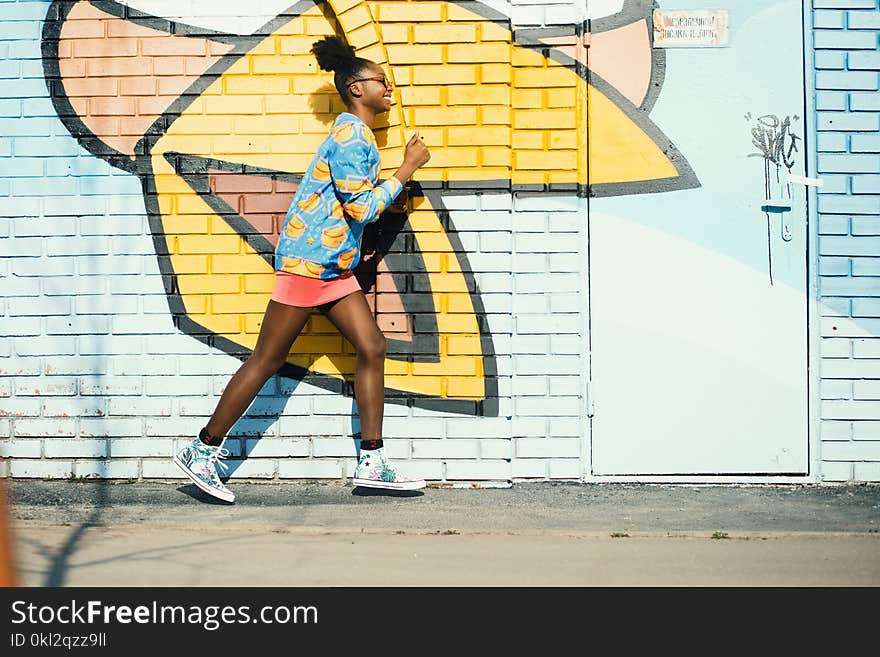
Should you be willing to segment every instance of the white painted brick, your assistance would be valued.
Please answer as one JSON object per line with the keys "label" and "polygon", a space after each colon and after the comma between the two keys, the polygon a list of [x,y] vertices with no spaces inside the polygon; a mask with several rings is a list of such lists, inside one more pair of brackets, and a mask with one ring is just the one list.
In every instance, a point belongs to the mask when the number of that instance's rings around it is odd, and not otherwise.
{"label": "white painted brick", "polygon": [[[229,432],[229,436],[259,438],[273,438],[278,435],[277,428],[277,424],[270,418],[257,418],[241,417],[233,426]],[[200,428],[207,422],[203,422],[193,428]]]}
{"label": "white painted brick", "polygon": [[190,375],[194,376],[198,375],[211,374],[230,376],[242,365],[242,362],[225,355],[178,355],[175,359],[177,362],[179,372],[183,375]]}
{"label": "white painted brick", "polygon": [[37,399],[7,398],[3,398],[0,402],[0,416],[27,416],[36,417],[40,415],[41,407],[41,400]]}
{"label": "white painted brick", "polygon": [[510,459],[513,454],[513,441],[509,439],[482,439],[478,441],[479,443],[479,457],[483,459]]}
{"label": "white painted brick", "polygon": [[444,206],[450,211],[465,210],[471,210],[471,211],[479,209],[480,205],[479,206],[480,197],[475,195],[461,196],[451,196],[444,196],[443,201]]}
{"label": "white painted brick", "polygon": [[823,401],[821,404],[821,416],[824,418],[835,419],[872,419],[880,417],[880,401],[857,401]]}
{"label": "white painted brick", "polygon": [[52,437],[61,436],[72,436],[76,435],[76,420],[71,418],[32,419],[28,418],[17,419],[14,425],[14,432],[17,437],[28,436]]}
{"label": "white painted brick", "polygon": [[571,334],[578,334],[581,330],[581,317],[577,314],[559,314],[550,316],[522,316],[516,317],[516,333],[521,334],[558,334],[562,333]]}
{"label": "white painted brick", "polygon": [[873,338],[874,339],[862,340],[852,340],[854,358],[880,358],[880,340]]}
{"label": "white painted brick", "polygon": [[581,279],[578,274],[566,273],[547,273],[539,274],[523,273],[515,276],[515,288],[517,294],[540,293],[551,291],[554,295],[565,293],[578,293],[582,285]]}
{"label": "white painted brick", "polygon": [[76,340],[71,337],[53,336],[55,337],[38,337],[16,338],[14,341],[14,348],[17,355],[22,356],[35,356],[44,355],[48,356],[65,355],[72,355],[76,353]]}
{"label": "white painted brick", "polygon": [[83,396],[99,395],[100,396],[115,396],[138,395],[142,393],[143,386],[140,377],[107,376],[99,377],[88,377],[79,377],[79,394]]}
{"label": "white painted brick", "polygon": [[511,271],[515,276],[526,274],[546,273],[549,269],[549,262],[547,254],[516,254],[513,259]]}
{"label": "white painted brick", "polygon": [[10,397],[12,394],[12,380],[5,378],[0,380],[0,398]]}
{"label": "white painted brick", "polygon": [[488,313],[503,313],[508,314],[512,312],[513,300],[513,295],[506,293],[498,294],[481,294],[480,299],[483,306],[483,312]]}
{"label": "white painted brick", "polygon": [[315,457],[334,456],[344,457],[351,456],[355,456],[357,450],[355,440],[351,438],[312,438],[312,452]]}
{"label": "white painted brick", "polygon": [[868,359],[828,359],[821,362],[821,376],[826,379],[837,378],[851,379],[870,378],[880,378],[880,360]]}
{"label": "white painted brick", "polygon": [[511,421],[504,417],[487,418],[451,419],[445,421],[446,438],[510,438],[512,429]]}
{"label": "white painted brick", "polygon": [[36,299],[31,297],[17,297],[8,299],[7,304],[8,310],[11,317],[20,317],[37,316],[41,317],[58,316],[66,318],[70,315],[72,304],[70,298],[65,298],[53,299],[51,305],[46,303],[47,299],[43,298]]}
{"label": "white painted brick", "polygon": [[187,336],[181,335],[152,335],[144,341],[144,353],[151,354],[177,354],[208,353],[208,347],[202,343]]}
{"label": "white painted brick", "polygon": [[78,398],[68,399],[69,398],[43,399],[41,411],[44,417],[102,417],[106,415],[106,401],[101,398],[82,399]]}
{"label": "white painted brick", "polygon": [[582,417],[558,417],[550,418],[549,423],[550,426],[549,435],[555,438],[564,437],[575,437],[579,438],[586,433],[588,422],[586,415]]}
{"label": "white painted brick", "polygon": [[[101,356],[116,355],[137,355],[141,353],[144,339],[139,336],[115,336],[101,335],[97,336],[87,335],[82,335],[77,338],[77,346],[80,355],[97,355]],[[122,371],[118,373],[126,373],[124,370],[129,362],[137,359],[125,359],[124,363],[114,363],[113,367],[120,367]],[[166,368],[175,366],[166,359]]]}
{"label": "white painted brick", "polygon": [[505,231],[510,231],[512,227],[512,217],[511,213],[503,211],[483,211],[479,212],[459,212],[451,213],[451,220],[458,231],[480,231],[484,230]]}
{"label": "white painted brick", "polygon": [[280,419],[279,435],[286,437],[307,436],[320,436],[339,437],[346,433],[344,417],[340,416],[303,417],[284,415]]}
{"label": "white painted brick", "polygon": [[68,357],[57,356],[46,360],[45,371],[46,375],[68,374],[101,375],[106,373],[108,364],[106,359],[99,359],[83,357]]}
{"label": "white painted brick", "polygon": [[875,482],[880,481],[880,462],[865,463],[863,462],[857,462],[853,464],[854,468],[854,480],[861,482]]}
{"label": "white painted brick", "polygon": [[479,441],[466,439],[446,440],[412,440],[412,459],[424,458],[443,459],[476,459],[479,455]]}
{"label": "white painted brick", "polygon": [[853,384],[853,398],[859,400],[880,400],[880,380],[876,380],[874,381],[855,381]]}
{"label": "white painted brick", "polygon": [[277,464],[274,459],[248,459],[243,461],[230,461],[230,467],[229,474],[232,479],[252,478],[257,479],[272,479],[276,476]]}
{"label": "white painted brick", "polygon": [[[150,341],[153,335],[164,334],[175,334],[177,330],[174,326],[170,316],[168,315],[136,315],[132,316],[126,315],[121,315],[112,317],[112,332],[119,335],[128,334],[150,334]],[[132,299],[136,305],[137,299]]]}
{"label": "white painted brick", "polygon": [[110,399],[108,403],[108,411],[110,415],[115,415],[124,416],[128,415],[141,416],[170,416],[171,412],[171,403],[169,399],[153,398],[136,398],[132,397],[123,399]]}
{"label": "white painted brick", "polygon": [[511,394],[518,397],[523,396],[538,396],[545,397],[548,391],[548,385],[547,378],[542,376],[514,376],[511,381]]}
{"label": "white painted brick", "polygon": [[117,297],[106,295],[88,295],[84,296],[79,296],[74,299],[74,312],[78,315],[101,314],[115,315],[124,314],[133,314],[139,312],[137,298],[131,297]]}
{"label": "white painted brick", "polygon": [[182,436],[189,437],[188,431],[189,427],[178,418],[148,418],[144,418],[144,434],[148,436]]}
{"label": "white painted brick", "polygon": [[64,457],[87,458],[106,458],[108,451],[106,441],[97,439],[76,440],[48,439],[44,441],[44,453],[47,458],[60,458]]}
{"label": "white painted brick", "polygon": [[40,458],[42,440],[2,440],[0,443],[0,458]]}
{"label": "white painted brick", "polygon": [[433,419],[421,418],[393,417],[384,419],[382,430],[383,436],[389,438],[418,438],[435,439],[443,437],[444,423]]}
{"label": "white painted brick", "polygon": [[109,441],[109,454],[112,458],[133,457],[166,457],[171,458],[174,453],[174,441],[170,439],[116,438]]}
{"label": "white painted brick", "polygon": [[869,440],[880,441],[880,420],[864,420],[852,422],[852,436],[854,440]]}
{"label": "white painted brick", "polygon": [[143,421],[139,418],[126,419],[120,418],[103,418],[99,419],[81,418],[79,421],[79,435],[84,438],[95,437],[138,436],[143,435]]}
{"label": "white painted brick", "polygon": [[512,477],[517,478],[535,478],[546,479],[548,475],[548,464],[546,460],[540,459],[513,459],[511,463],[511,469]]}
{"label": "white painted brick", "polygon": [[8,438],[11,434],[11,420],[7,418],[0,418],[0,438]]}
{"label": "white painted brick", "polygon": [[[854,355],[853,350],[854,341],[843,338],[841,339],[827,338],[820,340],[820,354],[822,358],[848,358]],[[880,358],[880,348],[879,348],[875,357]],[[878,341],[878,348],[880,345],[880,341]]]}
{"label": "white painted brick", "polygon": [[515,371],[517,375],[579,375],[582,366],[580,358],[575,356],[547,356],[517,355],[515,359]]}
{"label": "white painted brick", "polygon": [[10,461],[9,471],[12,477],[30,478],[61,479],[66,479],[71,477],[73,473],[73,466],[71,461],[52,461],[20,459]]}
{"label": "white painted brick", "polygon": [[0,360],[0,376],[31,376],[41,374],[42,368],[42,359],[38,357],[18,357],[16,358],[6,359]]}
{"label": "white painted brick", "polygon": [[170,458],[164,458],[155,460],[145,459],[142,462],[142,477],[145,479],[185,479],[188,483],[189,480]]}
{"label": "white painted brick", "polygon": [[494,460],[456,460],[446,461],[446,479],[451,480],[509,480],[511,476],[511,462],[504,460],[492,459]]}
{"label": "white painted brick", "polygon": [[576,396],[581,394],[582,383],[580,376],[553,376],[548,378],[550,384],[549,391],[549,395],[554,397],[567,396]]}
{"label": "white painted brick", "polygon": [[518,316],[533,314],[541,315],[542,317],[547,315],[549,306],[548,299],[548,295],[543,292],[535,294],[530,294],[520,293],[513,295],[512,304],[512,311],[514,315]]}
{"label": "white painted brick", "polygon": [[138,460],[85,460],[74,462],[74,476],[81,477],[100,479],[138,479]]}
{"label": "white painted brick", "polygon": [[278,463],[278,477],[284,479],[292,478],[297,479],[340,479],[343,475],[343,469],[342,465],[339,461],[330,459],[323,460],[309,459],[299,459],[295,460],[285,460]]}
{"label": "white painted brick", "polygon": [[820,466],[820,475],[823,481],[836,482],[853,481],[853,463],[823,461]]}
{"label": "white painted brick", "polygon": [[512,419],[512,427],[511,437],[539,437],[548,435],[547,428],[547,421],[543,418],[514,416]]}
{"label": "white painted brick", "polygon": [[145,376],[143,380],[145,385],[145,392],[147,396],[203,396],[209,393],[211,381],[210,377],[184,376]]}
{"label": "white painted brick", "polygon": [[487,232],[473,233],[479,237],[479,251],[484,252],[497,252],[512,253],[514,243],[512,233],[505,231],[493,231]]}
{"label": "white painted brick", "polygon": [[[249,458],[284,457],[300,457],[309,456],[310,452],[309,439],[275,438],[268,439],[264,438],[258,440],[250,439],[246,441],[246,448]],[[355,452],[353,446],[351,452]]]}
{"label": "white painted brick", "polygon": [[876,299],[852,299],[852,317],[880,317],[880,298]]}
{"label": "white painted brick", "polygon": [[820,326],[821,336],[838,337],[875,337],[880,334],[880,319],[861,319],[856,322],[845,318],[822,318]]}
{"label": "white painted brick", "polygon": [[539,354],[546,355],[548,352],[549,337],[545,335],[515,335],[511,341],[512,353],[517,354]]}
{"label": "white painted brick", "polygon": [[45,376],[47,377],[32,377],[16,379],[14,387],[16,396],[28,396],[32,395],[41,396],[54,396],[75,395],[77,391],[77,381],[76,377]]}
{"label": "white painted brick", "polygon": [[527,416],[576,416],[581,414],[582,410],[582,404],[579,398],[566,397],[562,398],[520,397],[515,400],[515,406],[517,414]]}
{"label": "white painted brick", "polygon": [[576,438],[518,438],[514,440],[514,451],[517,458],[575,457],[580,456],[580,440]]}
{"label": "white painted brick", "polygon": [[5,479],[11,477],[10,468],[11,461],[7,461],[3,460],[5,461],[0,461],[0,479]]}
{"label": "white painted brick", "polygon": [[820,398],[831,400],[851,399],[853,396],[853,386],[852,382],[845,380],[826,380],[820,382]]}
{"label": "white painted brick", "polygon": [[489,273],[475,272],[474,278],[478,287],[481,292],[496,293],[510,293],[513,291],[512,284],[512,279],[509,272],[502,273]]}
{"label": "white painted brick", "polygon": [[549,477],[552,479],[581,479],[583,475],[583,469],[578,459],[552,459],[549,463]]}
{"label": "white painted brick", "polygon": [[820,423],[820,433],[822,440],[850,440],[853,436],[853,423],[844,421],[822,420]]}
{"label": "white painted brick", "polygon": [[42,332],[41,321],[41,317],[17,317],[13,319],[9,317],[0,318],[0,336],[4,337],[9,336],[39,336]]}
{"label": "white painted brick", "polygon": [[880,461],[880,441],[853,441],[851,442],[827,442],[822,444],[821,455],[823,461]]}
{"label": "white painted brick", "polygon": [[179,400],[179,412],[181,416],[205,416],[210,417],[213,413],[219,401],[219,398],[210,397],[206,398],[183,398]]}
{"label": "white painted brick", "polygon": [[478,194],[477,197],[480,209],[484,211],[491,210],[510,210],[513,206],[513,197],[509,194]]}

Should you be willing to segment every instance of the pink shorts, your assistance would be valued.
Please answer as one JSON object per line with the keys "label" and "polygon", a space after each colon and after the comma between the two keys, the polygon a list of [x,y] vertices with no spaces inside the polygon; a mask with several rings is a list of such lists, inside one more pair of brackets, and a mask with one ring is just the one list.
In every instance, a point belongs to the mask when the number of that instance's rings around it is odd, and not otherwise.
{"label": "pink shorts", "polygon": [[271,299],[283,304],[306,308],[318,306],[339,299],[352,293],[361,290],[360,284],[354,274],[350,272],[337,278],[324,280],[277,270],[274,290]]}

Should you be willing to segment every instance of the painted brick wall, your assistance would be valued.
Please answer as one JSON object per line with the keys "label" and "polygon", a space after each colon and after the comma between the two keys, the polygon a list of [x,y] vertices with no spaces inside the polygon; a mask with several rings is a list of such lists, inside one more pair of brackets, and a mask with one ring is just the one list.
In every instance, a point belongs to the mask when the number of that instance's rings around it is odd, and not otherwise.
{"label": "painted brick wall", "polygon": [[825,182],[818,195],[821,322],[821,471],[824,481],[880,481],[880,337],[880,228],[880,72],[880,4],[874,0],[813,0],[817,126],[818,173]]}

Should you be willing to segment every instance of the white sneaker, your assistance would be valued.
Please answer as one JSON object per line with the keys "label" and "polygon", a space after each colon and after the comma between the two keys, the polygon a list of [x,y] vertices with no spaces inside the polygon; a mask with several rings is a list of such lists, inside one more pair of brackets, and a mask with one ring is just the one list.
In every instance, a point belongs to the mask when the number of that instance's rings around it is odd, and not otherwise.
{"label": "white sneaker", "polygon": [[362,450],[353,478],[353,485],[358,486],[398,490],[413,490],[427,487],[424,479],[411,479],[403,475],[399,471],[385,456],[384,447],[373,450]]}
{"label": "white sneaker", "polygon": [[197,437],[191,444],[185,447],[174,456],[174,463],[203,491],[219,499],[229,502],[234,502],[235,496],[221,481],[218,473],[217,468],[228,469],[228,465],[218,460],[226,458],[230,452],[221,446],[206,445]]}

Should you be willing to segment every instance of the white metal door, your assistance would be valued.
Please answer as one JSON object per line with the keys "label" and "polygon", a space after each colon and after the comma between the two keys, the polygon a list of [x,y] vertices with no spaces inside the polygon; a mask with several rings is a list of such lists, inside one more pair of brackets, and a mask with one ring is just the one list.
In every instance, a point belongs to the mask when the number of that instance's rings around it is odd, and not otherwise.
{"label": "white metal door", "polygon": [[[600,133],[591,113],[589,127],[592,196],[589,200],[590,366],[592,413],[591,471],[595,475],[806,474],[808,467],[807,350],[807,214],[805,186],[786,183],[789,173],[805,176],[802,3],[785,0],[773,3],[749,1],[729,5],[729,47],[650,49],[651,71],[645,96],[639,104],[637,87],[622,89],[626,76],[603,61],[599,48],[591,70],[590,111],[597,114],[608,101],[634,122],[676,169],[666,179],[626,180],[627,167],[646,168],[640,159],[646,148],[629,137],[615,149],[608,133]],[[610,33],[630,24],[627,16],[593,20],[593,46],[610,42]],[[627,158],[625,167],[602,166],[616,152]],[[677,2],[675,9],[703,8],[699,3]]]}

